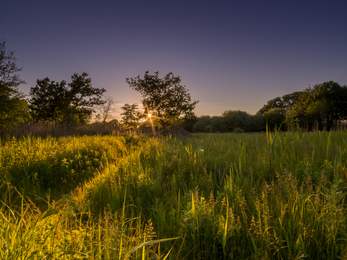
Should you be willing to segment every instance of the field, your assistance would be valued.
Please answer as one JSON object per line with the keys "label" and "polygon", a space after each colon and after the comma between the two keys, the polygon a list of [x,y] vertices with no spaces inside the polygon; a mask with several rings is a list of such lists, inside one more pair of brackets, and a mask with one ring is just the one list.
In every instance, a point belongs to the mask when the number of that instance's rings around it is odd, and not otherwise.
{"label": "field", "polygon": [[299,131],[286,133],[280,132],[245,134],[194,134],[192,138],[167,137],[153,138],[142,136],[89,136],[53,138],[27,138],[2,140],[0,151],[0,174],[3,181],[0,185],[1,212],[0,219],[0,259],[264,259],[347,259],[347,216],[346,212],[347,144],[347,131],[305,133]]}

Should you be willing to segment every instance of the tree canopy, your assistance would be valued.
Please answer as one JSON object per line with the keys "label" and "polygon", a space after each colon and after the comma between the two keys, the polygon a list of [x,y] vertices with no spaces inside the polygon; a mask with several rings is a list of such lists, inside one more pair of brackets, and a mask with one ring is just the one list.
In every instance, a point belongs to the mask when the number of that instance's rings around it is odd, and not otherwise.
{"label": "tree canopy", "polygon": [[123,113],[121,113],[122,118],[122,122],[125,127],[130,128],[134,128],[137,126],[140,119],[143,118],[143,112],[142,114],[139,110],[138,112],[138,104],[135,103],[131,105],[130,104],[126,104],[122,107],[121,108],[123,111]]}
{"label": "tree canopy", "polygon": [[17,59],[14,55],[14,51],[7,51],[6,48],[5,44],[5,40],[0,41],[0,83],[2,84],[6,84],[9,88],[13,89],[21,84],[25,84],[25,81],[21,79],[17,73],[18,72],[22,71],[22,68],[18,68],[16,64]]}
{"label": "tree canopy", "polygon": [[329,130],[334,125],[347,119],[347,86],[341,86],[337,83],[333,81],[328,81],[323,83],[315,85],[306,89],[269,100],[257,113],[259,115],[263,115],[271,126],[271,129],[274,125],[278,126],[283,123],[289,128],[294,128],[298,126],[307,129],[311,129],[313,128],[322,130],[323,129]]}
{"label": "tree canopy", "polygon": [[65,80],[63,80],[59,83],[51,80],[47,77],[41,80],[37,80],[36,86],[30,89],[30,109],[32,110],[33,116],[37,121],[45,121],[49,120],[53,123],[66,123],[70,125],[76,123],[86,123],[90,118],[93,111],[93,105],[101,105],[106,102],[102,99],[102,95],[107,90],[92,87],[91,80],[87,73],[83,72],[82,75],[74,74],[71,78],[71,82],[67,84]]}
{"label": "tree canopy", "polygon": [[257,113],[257,114],[264,115],[268,112],[272,110],[277,110],[286,111],[292,109],[294,104],[295,104],[299,97],[302,92],[303,91],[297,91],[299,92],[294,92],[290,94],[287,94],[281,97],[277,97],[268,101]]}
{"label": "tree canopy", "polygon": [[329,81],[321,84],[317,84],[311,88],[311,87],[305,89],[300,95],[289,114],[290,118],[299,123],[301,127],[309,128],[315,127],[319,129],[325,129],[329,130],[332,126],[344,120],[347,120],[347,86],[341,86],[337,83],[333,81]]}
{"label": "tree canopy", "polygon": [[151,76],[147,70],[142,80],[139,75],[135,78],[126,78],[126,82],[134,89],[142,95],[142,103],[147,114],[151,114],[153,122],[164,129],[178,124],[182,121],[182,117],[192,115],[194,109],[198,101],[191,101],[191,97],[186,87],[181,85],[181,80],[179,76],[175,77],[172,72],[168,73],[163,79],[159,78],[159,71],[152,75]]}
{"label": "tree canopy", "polygon": [[0,133],[2,134],[4,130],[10,130],[16,126],[21,122],[28,118],[28,112],[27,108],[28,104],[24,98],[24,94],[19,91],[17,87],[21,84],[25,83],[25,81],[21,79],[17,73],[23,69],[17,67],[16,63],[16,59],[13,51],[8,51],[7,52],[4,39],[0,43]]}

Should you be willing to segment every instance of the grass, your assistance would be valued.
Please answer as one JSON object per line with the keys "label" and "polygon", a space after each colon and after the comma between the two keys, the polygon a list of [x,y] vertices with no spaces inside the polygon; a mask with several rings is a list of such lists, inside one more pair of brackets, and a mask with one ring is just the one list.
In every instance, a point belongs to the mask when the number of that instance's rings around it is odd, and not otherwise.
{"label": "grass", "polygon": [[346,181],[347,173],[347,131],[305,133],[299,131],[287,133],[196,134],[191,138],[160,138],[103,136],[91,137],[13,139],[2,143],[0,154],[0,164],[2,177],[5,181],[0,190],[2,203],[1,238],[6,247],[1,252],[1,259],[217,259],[347,259]]}

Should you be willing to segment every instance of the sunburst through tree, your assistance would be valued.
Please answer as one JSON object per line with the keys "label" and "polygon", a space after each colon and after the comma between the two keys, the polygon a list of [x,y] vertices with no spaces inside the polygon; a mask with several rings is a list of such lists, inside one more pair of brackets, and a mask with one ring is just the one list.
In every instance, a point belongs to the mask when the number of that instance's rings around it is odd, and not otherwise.
{"label": "sunburst through tree", "polygon": [[150,75],[148,70],[146,71],[143,79],[138,76],[135,78],[126,78],[126,81],[132,88],[141,93],[142,97],[142,103],[144,107],[146,118],[146,122],[150,122],[153,131],[155,131],[155,125],[159,128],[167,129],[181,123],[182,117],[191,115],[198,101],[191,101],[191,97],[186,87],[180,84],[181,80],[179,76],[175,77],[172,72],[168,73],[163,79],[159,78],[159,72],[155,72],[154,75]]}

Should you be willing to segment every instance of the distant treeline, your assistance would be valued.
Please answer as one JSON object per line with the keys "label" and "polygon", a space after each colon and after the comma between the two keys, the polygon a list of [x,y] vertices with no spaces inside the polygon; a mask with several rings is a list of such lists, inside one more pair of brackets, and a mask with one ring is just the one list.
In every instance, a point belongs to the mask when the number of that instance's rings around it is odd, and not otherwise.
{"label": "distant treeline", "polygon": [[[203,116],[197,117],[193,112],[198,101],[193,101],[186,87],[181,84],[181,78],[170,72],[163,78],[159,78],[159,71],[152,75],[146,70],[144,77],[126,78],[128,85],[141,94],[143,109],[139,110],[137,104],[125,104],[121,109],[123,110],[121,122],[113,118],[112,114],[114,101],[111,97],[104,97],[105,89],[93,87],[87,73],[73,74],[69,83],[64,80],[57,82],[51,80],[47,77],[37,80],[36,86],[30,88],[29,97],[17,89],[19,85],[25,83],[17,73],[21,71],[17,66],[13,51],[6,51],[5,41],[0,41],[0,138],[21,127],[19,133],[28,133],[28,126],[31,128],[44,125],[47,130],[47,123],[52,131],[56,131],[51,126],[58,128],[60,133],[76,131],[72,128],[79,128],[83,132],[94,132],[102,126],[104,132],[107,127],[109,132],[134,130],[138,131],[145,127],[157,127],[163,129],[180,126],[191,132],[256,132],[275,129],[288,130],[299,128],[307,130],[329,130],[333,127],[345,124],[347,119],[347,86],[341,86],[337,83],[332,81],[322,83],[306,89],[269,100],[255,115],[251,115],[246,112],[237,110],[227,110],[220,116]],[[87,130],[85,126],[94,126]]]}
{"label": "distant treeline", "polygon": [[292,130],[298,128],[309,130],[329,130],[334,127],[345,126],[347,118],[347,86],[340,86],[337,82],[329,81],[305,89],[305,90],[289,94],[269,100],[255,115],[251,115],[246,112],[237,110],[230,110],[223,112],[221,116],[204,116],[185,118],[182,127],[191,132],[257,132],[266,130],[266,125],[270,129]]}
{"label": "distant treeline", "polygon": [[246,112],[237,110],[234,111],[230,110],[225,112],[220,116],[212,116],[205,115],[197,117],[193,116],[189,119],[185,119],[181,126],[185,129],[190,132],[205,132],[209,133],[216,132],[257,132],[266,130],[266,124],[264,116],[260,115],[251,115]]}

